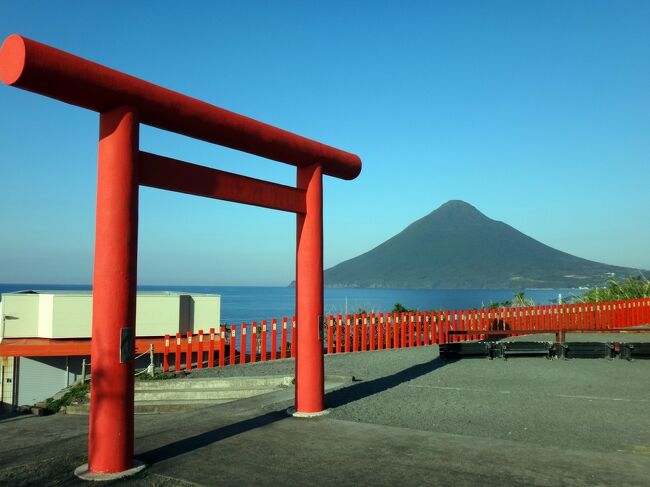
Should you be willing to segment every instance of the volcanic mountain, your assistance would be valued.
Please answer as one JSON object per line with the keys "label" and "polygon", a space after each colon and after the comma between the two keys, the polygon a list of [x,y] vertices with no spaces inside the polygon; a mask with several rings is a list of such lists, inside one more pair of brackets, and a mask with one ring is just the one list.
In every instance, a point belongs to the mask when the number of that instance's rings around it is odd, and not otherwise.
{"label": "volcanic mountain", "polygon": [[407,227],[401,232],[369,251],[326,270],[324,276],[326,286],[335,287],[428,288],[505,288],[509,289],[575,287],[601,285],[613,275],[620,277],[640,274],[633,269],[608,265],[583,259],[552,248],[520,232],[507,224],[490,219],[468,203],[453,199]]}

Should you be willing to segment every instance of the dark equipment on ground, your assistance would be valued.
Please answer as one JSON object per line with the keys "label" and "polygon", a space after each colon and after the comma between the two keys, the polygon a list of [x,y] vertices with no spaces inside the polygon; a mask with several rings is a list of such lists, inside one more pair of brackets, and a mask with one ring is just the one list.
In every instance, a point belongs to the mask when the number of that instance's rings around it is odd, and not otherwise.
{"label": "dark equipment on ground", "polygon": [[599,358],[612,359],[616,357],[627,360],[640,359],[650,359],[650,343],[590,342],[567,342],[521,341],[478,341],[476,342],[469,342],[449,343],[440,345],[440,359],[445,360],[455,360],[469,358],[486,358],[490,359],[499,358],[507,359],[514,356],[537,357],[543,357],[549,359],[561,359]]}

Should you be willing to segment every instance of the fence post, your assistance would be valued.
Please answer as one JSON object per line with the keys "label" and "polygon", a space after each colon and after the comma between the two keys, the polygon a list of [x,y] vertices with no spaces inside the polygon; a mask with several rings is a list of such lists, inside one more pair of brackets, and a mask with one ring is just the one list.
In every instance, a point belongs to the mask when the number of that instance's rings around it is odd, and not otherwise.
{"label": "fence post", "polygon": [[422,319],[422,345],[426,347],[430,343],[429,334],[431,328],[430,319],[430,315],[427,311],[423,313],[419,313]]}
{"label": "fence post", "polygon": [[175,372],[179,372],[180,371],[181,363],[181,333],[176,333],[175,359]]}
{"label": "fence post", "polygon": [[232,327],[231,325],[230,336],[230,353],[229,362],[230,366],[235,365],[236,361],[236,327],[234,324]]}
{"label": "fence post", "polygon": [[428,312],[422,312],[418,311],[417,313],[418,333],[416,337],[416,346],[424,346],[429,343],[428,337],[425,340],[425,336],[429,328],[428,323]]}
{"label": "fence post", "polygon": [[203,366],[203,330],[199,329],[201,330],[198,330],[198,337],[197,358],[197,368],[202,370]]}
{"label": "fence post", "polygon": [[163,364],[163,372],[166,372],[165,373],[169,371],[169,352],[170,338],[169,334],[166,334],[164,338],[164,343]]}
{"label": "fence post", "polygon": [[349,314],[346,315],[345,332],[345,338],[344,349],[345,353],[350,352],[351,326],[351,318]]}
{"label": "fence post", "polygon": [[342,322],[342,315],[338,313],[337,317],[336,332],[336,353],[340,353],[341,352],[342,342],[342,333],[343,329]]}
{"label": "fence post", "polygon": [[375,333],[376,327],[376,317],[374,313],[371,313],[369,321],[369,332],[370,342],[369,346],[371,351],[374,351],[376,347]]}
{"label": "fence post", "polygon": [[[457,331],[459,328],[459,317],[458,310],[452,310],[450,317],[449,324],[449,330]],[[451,338],[447,337],[449,342],[458,342],[461,337],[457,334],[453,334]]]}
{"label": "fence post", "polygon": [[364,352],[367,350],[367,333],[368,329],[367,322],[367,316],[364,312],[360,317],[361,323],[361,351]]}
{"label": "fence post", "polygon": [[292,318],[291,340],[291,358],[295,358],[296,355],[297,339],[296,335],[297,327],[296,317],[294,315]]}
{"label": "fence post", "polygon": [[187,331],[186,334],[186,363],[185,370],[187,371],[191,370],[192,366],[192,338],[193,336],[192,331]]}
{"label": "fence post", "polygon": [[395,349],[399,348],[399,338],[400,334],[399,325],[399,316],[397,313],[393,313],[392,317],[393,331],[393,348]]}
{"label": "fence post", "polygon": [[459,325],[458,329],[464,333],[459,335],[460,341],[466,341],[470,338],[467,332],[469,328],[467,318],[468,310],[460,310],[459,313]]}
{"label": "fence post", "polygon": [[418,310],[413,317],[415,321],[415,331],[414,346],[419,347],[422,343],[422,315]]}
{"label": "fence post", "polygon": [[333,322],[334,318],[330,315],[327,320],[327,354],[332,354],[333,352]]}
{"label": "fence post", "polygon": [[353,316],[353,352],[357,352],[359,349],[359,331],[358,314],[355,313]]}
{"label": "fence post", "polygon": [[155,372],[154,363],[154,347],[152,343],[150,343],[149,350],[149,356],[150,362],[148,368],[148,374],[152,377],[154,377]]}
{"label": "fence post", "polygon": [[86,380],[86,370],[87,366],[86,359],[85,356],[82,360],[82,368],[81,372],[82,380],[82,384],[84,384]]}
{"label": "fence post", "polygon": [[215,328],[210,328],[209,331],[209,342],[208,349],[209,347],[208,353],[209,351],[208,362],[208,368],[213,368],[214,366],[214,346],[215,332]]}
{"label": "fence post", "polygon": [[267,358],[267,322],[266,320],[262,320],[261,325],[261,362],[265,362]]}
{"label": "fence post", "polygon": [[375,350],[382,350],[384,346],[384,313],[380,313],[375,317],[377,325],[377,342],[375,345]]}
{"label": "fence post", "polygon": [[257,322],[253,321],[251,325],[251,346],[250,363],[257,363]]}
{"label": "fence post", "polygon": [[225,365],[225,356],[226,330],[225,326],[220,326],[219,347],[219,367],[224,367]]}
{"label": "fence post", "polygon": [[277,319],[273,317],[272,321],[271,340],[272,343],[271,346],[271,361],[276,360],[277,356]]}
{"label": "fence post", "polygon": [[[247,339],[247,325],[244,321],[241,326],[240,341],[240,359],[239,363],[241,365],[246,363]],[[251,332],[251,363],[255,362],[256,346],[255,322],[253,322]]]}
{"label": "fence post", "polygon": [[283,316],[282,320],[281,341],[281,359],[285,359],[287,355],[287,318]]}
{"label": "fence post", "polygon": [[451,341],[449,333],[450,329],[454,329],[452,327],[452,322],[453,315],[451,311],[447,310],[445,313],[444,325],[445,327],[445,343],[450,343]]}
{"label": "fence post", "polygon": [[576,329],[581,327],[579,327],[578,316],[578,312],[577,308],[575,304],[570,304],[568,305],[569,317],[569,328],[573,328]]}

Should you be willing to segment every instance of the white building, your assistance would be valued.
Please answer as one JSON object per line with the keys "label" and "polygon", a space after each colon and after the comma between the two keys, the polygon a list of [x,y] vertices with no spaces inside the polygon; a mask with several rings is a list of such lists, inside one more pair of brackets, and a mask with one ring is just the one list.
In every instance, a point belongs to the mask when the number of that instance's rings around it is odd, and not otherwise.
{"label": "white building", "polygon": [[[30,405],[50,397],[61,389],[80,379],[83,358],[90,365],[90,347],[92,312],[92,293],[88,291],[23,291],[0,295],[0,408],[10,409],[20,405]],[[220,326],[220,295],[167,292],[143,292],[137,294],[136,309],[136,353],[143,353],[152,345],[156,354],[162,352],[164,344],[163,335],[189,332],[195,333],[200,329],[207,331]],[[136,366],[145,366],[141,360]]]}

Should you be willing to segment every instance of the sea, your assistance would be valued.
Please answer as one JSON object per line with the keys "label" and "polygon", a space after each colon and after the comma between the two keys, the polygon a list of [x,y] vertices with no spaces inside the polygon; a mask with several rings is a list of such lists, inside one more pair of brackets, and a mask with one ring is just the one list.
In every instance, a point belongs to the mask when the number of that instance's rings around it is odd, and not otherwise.
{"label": "sea", "polygon": [[[566,301],[585,292],[577,289],[523,289],[514,291],[507,289],[401,289],[367,288],[326,288],[324,292],[324,310],[326,315],[354,313],[361,311],[370,312],[390,312],[396,303],[400,303],[406,308],[424,311],[437,310],[458,310],[479,308],[493,303],[511,300],[515,292],[524,292],[525,297],[532,299],[537,305],[556,304],[560,301]],[[138,291],[164,291],[194,293],[217,294],[221,296],[221,324],[234,324],[275,318],[290,317],[295,314],[295,287],[212,286],[142,285],[138,287]],[[36,284],[0,284],[0,293],[6,293],[27,290],[42,291],[89,291],[93,288],[88,285]]]}

